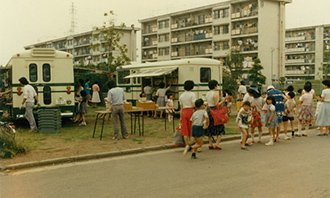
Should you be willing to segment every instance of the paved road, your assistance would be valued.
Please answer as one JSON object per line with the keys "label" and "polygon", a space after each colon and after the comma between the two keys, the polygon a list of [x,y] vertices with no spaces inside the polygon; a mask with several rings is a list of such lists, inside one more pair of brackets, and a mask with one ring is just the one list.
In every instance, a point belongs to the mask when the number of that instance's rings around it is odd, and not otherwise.
{"label": "paved road", "polygon": [[205,145],[202,153],[198,153],[198,159],[192,160],[189,153],[186,157],[182,157],[182,148],[100,160],[24,170],[1,175],[1,197],[8,198],[23,198],[94,197],[198,197],[271,197],[296,198],[313,197],[317,198],[330,197],[330,137],[318,137],[316,129],[307,137],[294,138],[291,142],[282,140],[271,147],[267,147],[262,144],[254,144],[249,151],[241,151],[238,141],[226,142],[222,144],[224,151],[208,151]]}

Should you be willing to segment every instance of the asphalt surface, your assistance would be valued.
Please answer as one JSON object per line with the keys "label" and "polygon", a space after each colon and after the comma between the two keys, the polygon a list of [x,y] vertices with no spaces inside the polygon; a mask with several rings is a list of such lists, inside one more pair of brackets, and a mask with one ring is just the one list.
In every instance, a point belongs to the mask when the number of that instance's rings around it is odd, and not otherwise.
{"label": "asphalt surface", "polygon": [[[317,129],[310,132],[308,137],[297,137],[292,140],[286,141],[282,139],[273,146],[267,147],[263,144],[253,144],[248,152],[240,149],[239,139],[222,143],[223,150],[208,150],[205,144],[202,152],[197,154],[198,159],[190,159],[191,152],[183,157],[181,148],[129,155],[96,160],[51,166],[1,173],[1,197],[10,198],[27,198],[90,197],[229,197],[281,197],[286,198],[295,197],[299,198],[310,197],[330,197],[330,136],[317,137]],[[263,142],[269,140],[267,136],[263,138]]]}

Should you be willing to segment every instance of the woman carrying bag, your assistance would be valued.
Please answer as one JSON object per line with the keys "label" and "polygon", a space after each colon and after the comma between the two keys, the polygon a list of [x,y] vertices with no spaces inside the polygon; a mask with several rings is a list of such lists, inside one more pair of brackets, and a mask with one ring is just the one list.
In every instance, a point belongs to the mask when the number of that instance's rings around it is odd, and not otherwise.
{"label": "woman carrying bag", "polygon": [[[209,118],[210,122],[208,128],[204,130],[204,136],[208,136],[209,142],[209,149],[213,149],[222,150],[222,148],[219,144],[221,140],[221,136],[225,134],[224,122],[225,124],[229,121],[228,117],[226,113],[226,108],[221,105],[226,101],[227,97],[223,100],[224,101],[219,102],[219,94],[216,92],[218,88],[218,82],[215,80],[211,80],[208,84],[210,91],[206,94],[207,106],[207,111]],[[212,138],[213,136],[217,136],[216,142],[214,146],[213,147]]]}

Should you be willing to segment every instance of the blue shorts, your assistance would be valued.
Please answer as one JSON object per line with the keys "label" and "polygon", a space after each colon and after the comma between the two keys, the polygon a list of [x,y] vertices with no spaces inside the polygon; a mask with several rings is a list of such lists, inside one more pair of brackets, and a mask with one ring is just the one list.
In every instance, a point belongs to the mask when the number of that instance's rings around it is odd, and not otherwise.
{"label": "blue shorts", "polygon": [[283,119],[283,116],[281,115],[277,115],[278,123],[281,123]]}
{"label": "blue shorts", "polygon": [[197,138],[202,137],[203,137],[203,126],[199,126],[193,125],[192,128],[192,136]]}

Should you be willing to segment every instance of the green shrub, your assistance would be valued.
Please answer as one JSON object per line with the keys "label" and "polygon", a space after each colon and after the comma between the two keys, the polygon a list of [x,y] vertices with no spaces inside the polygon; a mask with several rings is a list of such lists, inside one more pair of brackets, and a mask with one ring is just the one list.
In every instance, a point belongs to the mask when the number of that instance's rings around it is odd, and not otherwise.
{"label": "green shrub", "polygon": [[3,158],[12,158],[18,154],[23,154],[27,153],[27,149],[22,143],[17,141],[14,137],[7,134],[2,131],[0,133],[0,157]]}

